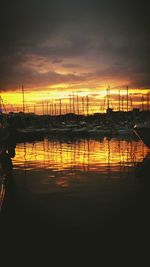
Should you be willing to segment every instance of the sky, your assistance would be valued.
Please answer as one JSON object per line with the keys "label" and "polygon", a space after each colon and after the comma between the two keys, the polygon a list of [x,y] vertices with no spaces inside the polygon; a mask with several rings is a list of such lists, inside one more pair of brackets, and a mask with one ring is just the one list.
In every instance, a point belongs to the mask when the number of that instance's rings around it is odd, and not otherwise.
{"label": "sky", "polygon": [[1,5],[1,14],[0,19],[1,31],[0,54],[0,89],[3,99],[10,104],[19,104],[21,101],[21,86],[23,85],[26,91],[26,101],[33,103],[46,99],[65,99],[73,92],[80,96],[90,95],[92,99],[97,99],[105,94],[106,89],[109,84],[115,95],[119,89],[123,94],[127,84],[133,97],[138,94],[149,91],[150,85],[150,30],[148,2],[144,1],[140,1],[84,0],[40,0],[12,1],[4,0]]}

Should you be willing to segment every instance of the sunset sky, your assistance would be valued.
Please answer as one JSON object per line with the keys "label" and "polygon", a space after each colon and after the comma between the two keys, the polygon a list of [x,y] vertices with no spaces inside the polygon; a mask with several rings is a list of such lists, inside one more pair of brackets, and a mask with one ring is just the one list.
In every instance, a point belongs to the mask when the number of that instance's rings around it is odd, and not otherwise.
{"label": "sunset sky", "polygon": [[92,102],[92,107],[97,111],[97,107],[100,100],[102,106],[107,88],[110,85],[113,100],[117,102],[119,89],[122,96],[125,94],[127,85],[133,102],[140,106],[141,94],[146,95],[150,87],[150,34],[149,11],[146,1],[140,2],[135,1],[89,0],[53,0],[5,1],[1,6],[1,14],[0,19],[1,31],[0,54],[0,84],[1,96],[5,105],[8,110],[15,106],[20,106],[22,101],[21,86],[23,85],[25,89],[25,100],[28,105],[32,107],[42,101],[53,101],[56,103],[61,99],[66,103],[72,93],[79,96],[80,99],[88,95]]}

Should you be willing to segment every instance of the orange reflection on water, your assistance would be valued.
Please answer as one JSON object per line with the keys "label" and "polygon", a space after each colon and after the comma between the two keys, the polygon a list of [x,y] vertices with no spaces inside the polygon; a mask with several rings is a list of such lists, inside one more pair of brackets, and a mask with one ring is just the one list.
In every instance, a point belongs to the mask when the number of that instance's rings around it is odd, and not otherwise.
{"label": "orange reflection on water", "polygon": [[15,172],[20,170],[22,174],[18,181],[23,180],[23,173],[26,180],[30,185],[28,185],[31,191],[42,192],[56,191],[60,188],[71,188],[75,190],[80,187],[84,188],[86,187],[91,188],[94,182],[94,188],[99,183],[101,179],[106,179],[117,180],[129,178],[132,176],[133,168],[136,166],[137,162],[142,162],[149,150],[140,140],[114,139],[108,140],[106,137],[101,139],[94,140],[83,139],[69,140],[55,139],[41,141],[34,143],[18,144],[16,150],[16,156],[13,160]]}
{"label": "orange reflection on water", "polygon": [[105,138],[102,140],[91,140],[85,139],[72,141],[70,140],[65,141],[61,140],[51,140],[45,139],[44,141],[35,143],[18,144],[16,150],[16,156],[14,162],[15,168],[19,168],[26,164],[26,167],[35,169],[44,168],[46,169],[53,168],[56,170],[63,170],[71,168],[82,170],[86,170],[90,171],[94,168],[95,171],[99,171],[99,166],[119,166],[123,164],[127,166],[131,166],[135,163],[141,161],[145,156],[147,154],[148,148],[145,147],[141,141],[120,140],[114,139],[108,140]]}

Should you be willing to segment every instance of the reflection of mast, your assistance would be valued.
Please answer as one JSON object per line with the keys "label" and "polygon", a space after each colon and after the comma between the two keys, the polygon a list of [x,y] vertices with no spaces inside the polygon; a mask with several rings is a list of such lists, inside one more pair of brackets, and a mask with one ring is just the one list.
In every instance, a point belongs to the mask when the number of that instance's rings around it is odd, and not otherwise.
{"label": "reflection of mast", "polygon": [[27,164],[26,151],[26,143],[24,143],[24,156],[23,154],[24,158],[24,186],[27,187]]}
{"label": "reflection of mast", "polygon": [[90,166],[89,162],[90,164],[90,147],[89,138],[87,141],[87,155],[88,153],[87,158],[87,165],[88,171],[91,169],[89,168]]}
{"label": "reflection of mast", "polygon": [[121,142],[122,141],[118,140],[118,145],[119,159],[120,163],[119,166],[120,164],[119,173],[119,178],[122,178],[122,156],[121,151],[122,153],[121,148]]}
{"label": "reflection of mast", "polygon": [[108,177],[110,180],[111,176],[111,166],[110,161],[111,157],[110,146],[110,141],[108,138],[108,163],[107,161],[108,167]]}

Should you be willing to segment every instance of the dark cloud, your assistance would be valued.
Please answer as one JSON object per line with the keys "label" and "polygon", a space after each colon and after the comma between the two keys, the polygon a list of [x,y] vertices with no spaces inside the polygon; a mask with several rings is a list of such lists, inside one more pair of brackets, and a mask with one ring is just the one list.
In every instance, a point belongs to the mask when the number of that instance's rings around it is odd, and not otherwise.
{"label": "dark cloud", "polygon": [[[111,78],[129,80],[133,87],[150,87],[150,81],[149,77],[150,67],[150,34],[149,11],[147,1],[139,2],[135,1],[81,0],[57,0],[53,1],[49,0],[11,1],[5,0],[1,5],[1,14],[0,18],[1,30],[0,59],[0,86],[3,90],[16,86],[21,83],[26,83],[32,85],[40,85],[67,80],[71,76],[75,80],[86,78],[93,79],[93,77],[99,77],[99,79]],[[62,75],[51,69],[51,64],[56,65],[63,63],[62,67],[70,69],[82,65],[83,61],[91,70],[84,75],[84,72],[77,76],[72,74]],[[46,73],[37,70],[43,66],[37,65],[36,71],[31,68],[29,58],[33,56],[40,57],[50,66]]]}
{"label": "dark cloud", "polygon": [[70,64],[63,64],[62,66],[65,68],[79,68],[81,66],[78,64],[68,63]]}
{"label": "dark cloud", "polygon": [[79,75],[71,74],[61,74],[54,72],[50,71],[45,73],[40,73],[32,71],[32,73],[30,70],[26,69],[13,68],[12,70],[11,68],[11,76],[4,76],[5,80],[5,84],[2,83],[4,82],[0,80],[3,89],[5,86],[5,90],[16,89],[16,88],[20,89],[23,84],[28,88],[37,87],[45,87],[49,85],[54,85],[60,83],[78,83],[88,81],[89,77],[89,75],[91,76],[91,74],[86,74]]}
{"label": "dark cloud", "polygon": [[54,64],[61,63],[63,62],[63,60],[56,58],[52,60],[53,65]]}

